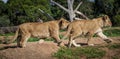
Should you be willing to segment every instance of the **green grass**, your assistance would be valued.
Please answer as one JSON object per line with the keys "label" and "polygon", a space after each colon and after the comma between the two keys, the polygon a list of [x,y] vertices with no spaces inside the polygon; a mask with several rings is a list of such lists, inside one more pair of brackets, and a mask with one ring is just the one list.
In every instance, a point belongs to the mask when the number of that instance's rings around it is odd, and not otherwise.
{"label": "green grass", "polygon": [[105,51],[102,50],[98,48],[92,47],[85,47],[83,48],[61,48],[58,52],[53,55],[55,57],[59,59],[79,59],[84,56],[85,57],[88,59],[95,58],[101,58],[105,55]]}
{"label": "green grass", "polygon": [[[28,41],[31,42],[35,42],[41,40],[38,38],[29,38]],[[43,40],[47,41],[54,41],[54,39],[52,38],[47,38]]]}
{"label": "green grass", "polygon": [[13,33],[8,33],[4,34],[0,34],[0,36],[12,36],[16,34]]}
{"label": "green grass", "polygon": [[65,29],[61,30],[58,32],[63,32],[67,30]]}
{"label": "green grass", "polygon": [[107,46],[109,49],[119,49],[120,47],[120,43],[113,43],[115,44],[111,44]]}
{"label": "green grass", "polygon": [[[38,38],[32,38],[32,37],[28,39],[29,42],[33,42],[41,40]],[[9,33],[5,34],[0,34],[0,36],[14,36],[16,34],[12,33]],[[46,38],[43,40],[48,41],[55,41],[54,38]],[[60,39],[64,36],[63,35],[59,35]],[[7,37],[6,39],[8,39]]]}
{"label": "green grass", "polygon": [[119,29],[115,29],[113,30],[106,30],[105,29],[104,34],[110,37],[115,37],[120,36],[120,30]]}
{"label": "green grass", "polygon": [[31,42],[39,41],[39,39],[37,38],[29,38],[28,41]]}

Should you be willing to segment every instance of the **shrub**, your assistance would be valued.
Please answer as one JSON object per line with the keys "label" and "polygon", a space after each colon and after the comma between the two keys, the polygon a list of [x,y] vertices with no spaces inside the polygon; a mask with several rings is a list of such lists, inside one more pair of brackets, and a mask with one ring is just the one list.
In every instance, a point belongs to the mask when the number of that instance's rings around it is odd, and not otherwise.
{"label": "shrub", "polygon": [[4,15],[5,16],[1,16],[0,19],[0,27],[3,27],[11,25],[10,24],[10,19],[9,21],[8,16]]}
{"label": "shrub", "polygon": [[120,30],[118,29],[114,29],[112,30],[106,30],[105,29],[104,34],[110,37],[113,37],[120,36]]}
{"label": "shrub", "polygon": [[113,17],[113,25],[116,26],[120,26],[120,15],[117,15]]}

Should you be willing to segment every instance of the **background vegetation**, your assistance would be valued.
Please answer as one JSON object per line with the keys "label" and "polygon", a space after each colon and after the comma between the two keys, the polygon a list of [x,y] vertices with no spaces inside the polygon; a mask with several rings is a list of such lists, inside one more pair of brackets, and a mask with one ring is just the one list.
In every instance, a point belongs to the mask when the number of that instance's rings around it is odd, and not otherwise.
{"label": "background vegetation", "polygon": [[[64,16],[66,18],[69,20],[68,15],[67,13],[57,6],[51,3],[50,4],[50,0],[8,0],[7,3],[5,3],[1,0],[0,1],[0,27],[7,26],[19,25],[20,24],[26,22],[36,22],[39,18],[43,20],[44,21],[49,21],[50,19],[48,18],[38,10],[41,9],[52,16],[56,19],[57,19]],[[105,14],[109,15],[114,26],[120,26],[120,0],[96,0],[93,2],[94,1],[84,0],[75,0],[74,5],[75,8],[79,2],[82,1],[83,1],[83,4],[80,6],[79,11],[83,12],[86,15],[90,18],[91,18],[91,19],[102,15]],[[67,8],[67,2],[64,0],[61,1],[57,0],[53,0],[59,3]],[[77,17],[83,18],[82,17],[78,15]]]}

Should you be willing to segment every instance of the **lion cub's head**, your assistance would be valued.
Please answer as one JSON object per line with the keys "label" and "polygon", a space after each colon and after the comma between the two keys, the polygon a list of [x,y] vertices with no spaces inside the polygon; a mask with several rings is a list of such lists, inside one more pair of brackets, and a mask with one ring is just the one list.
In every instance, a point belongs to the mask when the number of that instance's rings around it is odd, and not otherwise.
{"label": "lion cub's head", "polygon": [[67,28],[67,27],[70,22],[63,18],[60,18],[59,22],[60,28],[60,29],[64,29]]}
{"label": "lion cub's head", "polygon": [[105,26],[109,27],[107,26],[111,27],[112,25],[111,21],[110,20],[109,16],[105,15],[106,16],[102,16],[104,17],[102,18],[104,22],[104,26],[107,27]]}

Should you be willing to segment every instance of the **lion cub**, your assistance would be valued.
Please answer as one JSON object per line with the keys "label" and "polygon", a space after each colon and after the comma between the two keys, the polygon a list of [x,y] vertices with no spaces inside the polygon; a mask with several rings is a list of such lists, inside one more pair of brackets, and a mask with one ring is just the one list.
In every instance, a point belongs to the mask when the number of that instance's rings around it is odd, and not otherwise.
{"label": "lion cub", "polygon": [[14,41],[16,38],[17,40],[17,46],[22,47],[26,47],[26,43],[29,38],[32,37],[36,37],[42,39],[40,38],[44,38],[51,37],[55,39],[55,40],[58,44],[59,45],[63,44],[60,42],[62,42],[59,37],[59,29],[63,29],[66,28],[69,23],[69,21],[68,21],[63,18],[59,19],[61,20],[55,20],[42,23],[40,22],[30,23],[26,23],[19,25],[19,26],[13,39],[13,40],[8,41],[8,43],[10,43]]}
{"label": "lion cub", "polygon": [[[103,17],[96,18],[92,20],[76,20],[70,23],[67,30],[66,35],[62,38],[64,39],[69,35],[70,35],[69,40],[69,44],[68,45],[70,48],[72,44],[77,47],[82,46],[75,43],[75,38],[81,35],[87,35],[88,37],[87,36],[88,39],[87,44],[89,42],[89,38],[90,40],[91,38],[94,34],[96,34],[100,37],[105,41],[108,43],[112,41],[113,40],[111,40],[106,36],[104,35],[102,31],[102,27],[108,26],[112,26],[112,24],[108,16],[106,15]],[[91,45],[95,45],[93,44],[88,44]]]}

